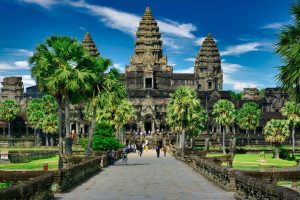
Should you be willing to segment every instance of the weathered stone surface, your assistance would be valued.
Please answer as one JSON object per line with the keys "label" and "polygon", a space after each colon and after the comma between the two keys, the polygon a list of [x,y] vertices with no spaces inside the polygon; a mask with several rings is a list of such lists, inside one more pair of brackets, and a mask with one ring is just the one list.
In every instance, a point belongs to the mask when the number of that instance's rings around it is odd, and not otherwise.
{"label": "weathered stone surface", "polygon": [[56,194],[55,197],[62,200],[67,199],[101,199],[105,200],[126,199],[134,200],[153,199],[157,200],[174,199],[183,199],[192,200],[197,199],[201,200],[216,199],[225,200],[233,199],[233,193],[224,191],[214,185],[185,164],[176,160],[168,154],[164,157],[156,158],[155,150],[146,152],[140,157],[135,153],[129,153],[128,165],[123,165],[122,160],[118,161],[115,165],[105,169],[99,174],[93,177],[70,192],[63,194]]}
{"label": "weathered stone surface", "polygon": [[82,42],[83,46],[89,51],[90,55],[94,56],[96,57],[100,55],[100,54],[91,36],[89,32],[87,32],[84,37],[83,41]]}

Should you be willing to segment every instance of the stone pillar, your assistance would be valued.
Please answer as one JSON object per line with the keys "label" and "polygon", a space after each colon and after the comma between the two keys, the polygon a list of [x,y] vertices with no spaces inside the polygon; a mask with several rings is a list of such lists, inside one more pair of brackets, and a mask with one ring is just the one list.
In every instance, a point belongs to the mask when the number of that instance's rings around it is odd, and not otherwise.
{"label": "stone pillar", "polygon": [[152,119],[151,126],[151,130],[152,128],[151,132],[151,136],[154,134],[152,133],[156,133],[154,122]]}
{"label": "stone pillar", "polygon": [[26,135],[30,134],[28,132],[28,125],[26,125]]}
{"label": "stone pillar", "polygon": [[79,124],[80,123],[76,122],[76,133],[79,138],[80,131]]}

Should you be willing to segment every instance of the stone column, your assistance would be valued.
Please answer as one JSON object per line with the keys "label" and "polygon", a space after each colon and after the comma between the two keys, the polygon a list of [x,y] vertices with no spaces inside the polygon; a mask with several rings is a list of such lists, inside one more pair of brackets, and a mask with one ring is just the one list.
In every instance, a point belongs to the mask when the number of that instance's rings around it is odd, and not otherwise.
{"label": "stone column", "polygon": [[79,131],[80,133],[79,129],[80,131],[79,124],[80,123],[76,122],[76,133],[78,137],[79,135]]}
{"label": "stone column", "polygon": [[152,119],[151,126],[151,130],[152,128],[151,132],[151,136],[154,134],[152,133],[156,133],[154,122]]}

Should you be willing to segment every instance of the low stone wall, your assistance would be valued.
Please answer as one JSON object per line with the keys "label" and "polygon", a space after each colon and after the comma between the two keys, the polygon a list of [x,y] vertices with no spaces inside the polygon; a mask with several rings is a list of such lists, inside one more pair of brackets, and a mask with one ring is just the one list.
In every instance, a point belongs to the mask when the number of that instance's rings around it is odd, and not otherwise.
{"label": "low stone wall", "polygon": [[276,185],[277,181],[300,181],[300,170],[298,167],[281,169],[248,170],[239,170],[226,167],[219,165],[223,162],[227,160],[227,156],[209,158],[211,157],[201,157],[193,155],[187,156],[178,150],[172,148],[171,152],[175,158],[185,162],[206,178],[223,189],[227,191],[235,191],[236,199],[241,200],[247,199],[256,200],[275,200],[279,199],[286,200],[300,200],[300,193],[288,188],[279,186]]}
{"label": "low stone wall", "polygon": [[214,162],[210,160],[203,158],[195,156],[191,156],[190,158],[189,165],[205,177],[223,189],[227,191],[235,191],[235,179],[234,172],[235,170],[230,168],[221,166]]}
{"label": "low stone wall", "polygon": [[9,151],[9,161],[12,163],[24,163],[29,162],[33,160],[40,159],[44,159],[53,157],[57,155],[59,153],[56,151]]}
{"label": "low stone wall", "polygon": [[0,190],[0,199],[10,200],[21,199],[27,200],[31,199],[38,200],[44,200],[53,199],[54,197],[51,191],[51,187],[53,179],[53,173],[49,172],[29,171],[0,171],[0,181],[12,182],[14,184],[11,186]]}
{"label": "low stone wall", "polygon": [[256,200],[268,199],[273,200],[299,200],[300,198],[300,193],[293,190],[289,188],[278,186],[274,184],[264,181],[261,179],[250,176],[242,172],[236,172],[235,175],[236,183],[236,187],[235,198],[238,200],[243,200],[247,199]]}
{"label": "low stone wall", "polygon": [[83,161],[68,168],[60,169],[62,170],[55,171],[54,176],[54,180],[52,186],[52,191],[57,192],[63,192],[77,185],[81,182],[87,179],[96,173],[101,171],[100,162],[101,164],[101,157],[91,157],[86,160],[83,160]]}

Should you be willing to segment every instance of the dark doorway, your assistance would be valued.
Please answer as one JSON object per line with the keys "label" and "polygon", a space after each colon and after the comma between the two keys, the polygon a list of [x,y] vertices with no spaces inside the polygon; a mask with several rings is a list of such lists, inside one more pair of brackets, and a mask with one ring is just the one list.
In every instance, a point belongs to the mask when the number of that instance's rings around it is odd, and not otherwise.
{"label": "dark doorway", "polygon": [[150,133],[152,131],[151,128],[151,121],[147,121],[144,123],[144,127],[147,135],[148,134],[150,130]]}
{"label": "dark doorway", "polygon": [[146,78],[145,81],[145,87],[148,88],[152,88],[152,78]]}

